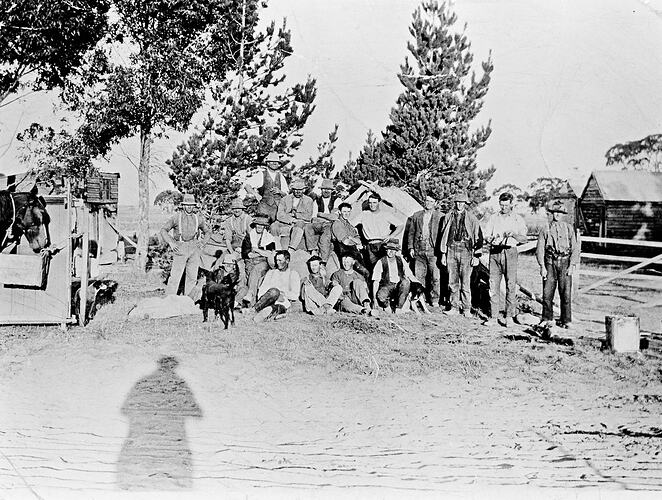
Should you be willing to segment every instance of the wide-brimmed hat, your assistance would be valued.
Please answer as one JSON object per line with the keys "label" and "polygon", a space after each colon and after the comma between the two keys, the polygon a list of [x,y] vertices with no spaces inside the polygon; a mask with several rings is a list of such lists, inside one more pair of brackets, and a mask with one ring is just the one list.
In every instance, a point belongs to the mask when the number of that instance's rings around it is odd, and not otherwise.
{"label": "wide-brimmed hat", "polygon": [[454,198],[454,202],[462,202],[469,203],[469,198],[467,194],[463,192],[460,192],[456,194]]}
{"label": "wide-brimmed hat", "polygon": [[565,206],[561,200],[552,200],[548,205],[547,210],[550,212],[557,212],[567,214],[568,212],[567,208]]}
{"label": "wide-brimmed hat", "polygon": [[238,199],[233,200],[230,208],[233,209],[244,209],[245,207],[243,202],[241,199],[237,198]]}
{"label": "wide-brimmed hat", "polygon": [[188,205],[193,206],[197,205],[193,194],[184,194],[181,203],[181,205]]}
{"label": "wide-brimmed hat", "polygon": [[301,189],[305,189],[306,186],[302,179],[297,179],[293,181],[291,185],[291,189],[297,189],[297,190]]}
{"label": "wide-brimmed hat", "polygon": [[256,227],[254,226],[260,225],[266,227],[270,225],[268,217],[261,215],[259,215],[255,217],[255,218],[251,225],[251,226]]}
{"label": "wide-brimmed hat", "polygon": [[321,184],[320,189],[334,189],[334,181],[331,179],[323,179]]}
{"label": "wide-brimmed hat", "polygon": [[222,264],[234,264],[236,263],[236,259],[235,258],[231,253],[225,253],[224,258],[223,256]]}
{"label": "wide-brimmed hat", "polygon": [[271,162],[275,162],[280,164],[281,160],[281,158],[279,154],[275,152],[270,152],[266,157],[264,161],[266,162],[264,163]]}
{"label": "wide-brimmed hat", "polygon": [[386,244],[385,247],[386,250],[391,250],[389,249],[396,250],[400,250],[400,245],[398,240],[396,239],[389,239]]}

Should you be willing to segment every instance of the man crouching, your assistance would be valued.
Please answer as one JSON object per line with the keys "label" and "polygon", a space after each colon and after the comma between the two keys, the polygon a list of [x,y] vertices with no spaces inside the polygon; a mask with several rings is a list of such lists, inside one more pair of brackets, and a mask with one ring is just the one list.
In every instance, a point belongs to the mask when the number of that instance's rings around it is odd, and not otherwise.
{"label": "man crouching", "polygon": [[331,280],[327,276],[325,264],[319,256],[313,256],[306,262],[310,273],[303,281],[301,291],[301,297],[303,301],[306,312],[315,315],[331,314],[335,313],[335,307],[343,293],[343,288],[337,283]]}
{"label": "man crouching", "polygon": [[390,239],[386,244],[386,256],[381,258],[375,265],[372,276],[377,304],[381,307],[393,310],[396,314],[405,312],[403,307],[407,300],[409,294],[412,281],[417,281],[413,275],[410,268],[405,264],[402,258],[396,255],[396,252],[400,250],[399,242],[395,239]]}
{"label": "man crouching", "polygon": [[268,271],[265,276],[259,288],[258,299],[255,306],[256,315],[253,321],[260,322],[270,319],[282,319],[291,305],[291,301],[297,300],[299,294],[300,284],[300,275],[294,270],[289,268],[290,258],[290,253],[286,250],[280,250],[276,252],[275,261],[276,268]]}

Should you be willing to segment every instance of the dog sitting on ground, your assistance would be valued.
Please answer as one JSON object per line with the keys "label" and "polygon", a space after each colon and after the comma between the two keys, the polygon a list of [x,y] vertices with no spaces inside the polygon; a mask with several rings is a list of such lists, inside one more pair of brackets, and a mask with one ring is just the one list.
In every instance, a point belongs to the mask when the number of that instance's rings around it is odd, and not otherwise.
{"label": "dog sitting on ground", "polygon": [[412,281],[410,288],[410,307],[413,312],[420,314],[418,307],[419,305],[424,313],[429,314],[430,312],[425,301],[425,290],[424,286],[420,282]]}
{"label": "dog sitting on ground", "polygon": [[223,267],[210,271],[207,275],[207,280],[202,289],[202,294],[199,304],[203,314],[203,322],[208,322],[208,312],[210,308],[214,309],[216,319],[220,318],[224,325],[224,329],[228,329],[228,324],[235,324],[234,309],[236,290],[239,279],[239,274],[237,266],[233,260],[232,264],[233,270],[228,263],[224,262]]}

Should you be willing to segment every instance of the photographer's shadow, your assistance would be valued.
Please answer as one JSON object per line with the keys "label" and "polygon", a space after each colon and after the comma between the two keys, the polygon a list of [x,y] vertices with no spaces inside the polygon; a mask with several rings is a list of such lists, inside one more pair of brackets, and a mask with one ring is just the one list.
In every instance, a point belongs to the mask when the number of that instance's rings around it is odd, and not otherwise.
{"label": "photographer's shadow", "polygon": [[188,445],[185,426],[185,418],[202,418],[202,412],[186,382],[175,372],[178,362],[173,356],[165,356],[158,360],[158,367],[154,372],[137,382],[130,391],[120,411],[129,419],[129,431],[119,456],[117,468],[117,476],[118,486],[123,489],[148,489],[155,490],[188,488],[192,487],[192,455]]}

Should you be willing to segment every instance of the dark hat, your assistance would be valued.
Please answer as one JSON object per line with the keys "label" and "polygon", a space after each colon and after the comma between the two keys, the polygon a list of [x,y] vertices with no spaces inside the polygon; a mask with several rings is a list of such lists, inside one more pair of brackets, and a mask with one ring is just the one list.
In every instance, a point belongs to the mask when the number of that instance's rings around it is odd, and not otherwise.
{"label": "dark hat", "polygon": [[385,246],[385,249],[388,250],[392,249],[395,250],[400,250],[400,245],[398,240],[396,239],[389,239]]}
{"label": "dark hat", "polygon": [[263,215],[259,215],[255,217],[255,218],[251,225],[251,226],[256,227],[254,226],[260,225],[266,227],[270,225],[268,217]]}
{"label": "dark hat", "polygon": [[561,200],[552,200],[548,205],[547,210],[550,212],[557,212],[566,214],[568,213],[567,209]]}

